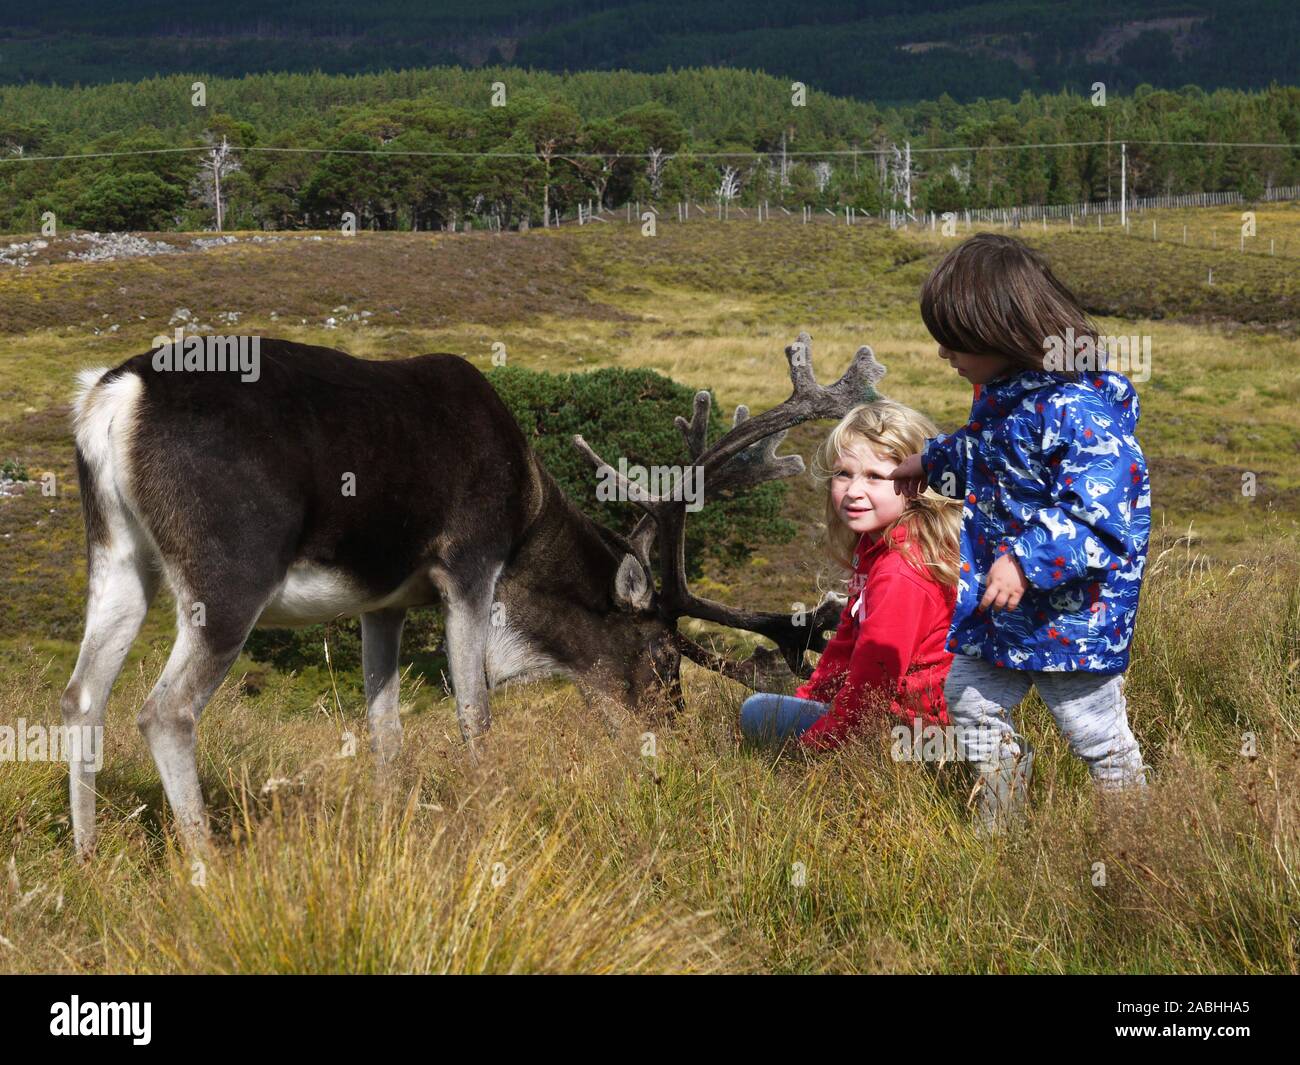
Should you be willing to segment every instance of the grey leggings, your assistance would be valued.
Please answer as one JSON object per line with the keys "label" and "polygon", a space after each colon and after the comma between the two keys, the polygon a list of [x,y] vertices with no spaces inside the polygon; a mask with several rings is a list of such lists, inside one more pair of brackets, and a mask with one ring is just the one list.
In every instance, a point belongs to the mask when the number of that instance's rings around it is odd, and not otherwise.
{"label": "grey leggings", "polygon": [[1139,746],[1128,724],[1123,688],[1124,674],[1019,670],[995,666],[983,659],[956,654],[944,689],[951,721],[957,728],[967,760],[986,763],[1022,753],[1011,717],[1011,712],[1035,686],[1075,755],[1085,761],[1094,780],[1106,786],[1145,785],[1145,774]]}

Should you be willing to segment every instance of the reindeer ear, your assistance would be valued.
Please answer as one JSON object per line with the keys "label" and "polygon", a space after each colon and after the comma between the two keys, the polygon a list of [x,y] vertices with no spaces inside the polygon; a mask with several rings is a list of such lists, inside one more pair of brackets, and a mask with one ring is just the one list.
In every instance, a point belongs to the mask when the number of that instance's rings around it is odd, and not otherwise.
{"label": "reindeer ear", "polygon": [[651,604],[653,589],[644,567],[634,554],[629,553],[624,555],[615,577],[614,596],[617,603],[626,610],[648,610]]}

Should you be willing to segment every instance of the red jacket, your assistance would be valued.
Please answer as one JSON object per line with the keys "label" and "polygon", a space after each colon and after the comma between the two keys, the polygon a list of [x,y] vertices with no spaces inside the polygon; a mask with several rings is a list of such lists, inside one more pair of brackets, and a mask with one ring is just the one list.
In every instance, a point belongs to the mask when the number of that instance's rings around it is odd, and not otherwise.
{"label": "red jacket", "polygon": [[945,644],[955,604],[955,588],[941,584],[917,570],[902,554],[917,549],[908,543],[907,530],[901,523],[891,533],[901,548],[890,550],[884,536],[872,542],[866,533],[859,542],[849,603],[811,678],[796,690],[796,696],[831,703],[828,711],[801,735],[800,742],[817,750],[837,746],[858,726],[889,716],[910,725],[919,712],[923,725],[949,723],[942,687],[953,659]]}

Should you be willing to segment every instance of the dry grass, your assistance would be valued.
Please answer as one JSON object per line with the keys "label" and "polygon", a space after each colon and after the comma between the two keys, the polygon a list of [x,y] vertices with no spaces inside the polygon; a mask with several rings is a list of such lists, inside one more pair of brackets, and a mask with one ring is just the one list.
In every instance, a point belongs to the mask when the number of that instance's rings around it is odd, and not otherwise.
{"label": "dry grass", "polygon": [[[15,764],[0,774],[0,805],[13,862],[0,923],[0,966],[17,971],[241,972],[708,971],[1295,972],[1300,969],[1296,862],[1300,852],[1300,599],[1297,562],[1210,573],[1175,550],[1153,566],[1129,689],[1132,720],[1155,772],[1146,802],[1102,808],[1036,699],[1025,708],[1025,726],[1041,752],[1031,821],[1024,834],[986,846],[968,828],[963,778],[953,770],[892,761],[886,736],[831,758],[772,757],[740,747],[733,727],[742,690],[707,673],[688,677],[689,712],[679,722],[632,722],[611,738],[563,684],[515,690],[501,701],[485,762],[471,770],[457,747],[450,700],[404,717],[408,738],[397,779],[386,789],[374,782],[368,756],[339,757],[344,730],[364,731],[362,706],[309,716],[250,701],[229,683],[206,712],[199,765],[218,838],[201,868],[180,857],[168,843],[156,773],[131,719],[159,665],[157,654],[124,679],[111,707],[100,852],[84,869],[72,862],[59,766]],[[54,722],[61,678],[35,654],[7,669],[0,719]],[[1243,733],[1256,736],[1258,758],[1242,757]],[[643,757],[645,730],[656,733],[655,757]]]}

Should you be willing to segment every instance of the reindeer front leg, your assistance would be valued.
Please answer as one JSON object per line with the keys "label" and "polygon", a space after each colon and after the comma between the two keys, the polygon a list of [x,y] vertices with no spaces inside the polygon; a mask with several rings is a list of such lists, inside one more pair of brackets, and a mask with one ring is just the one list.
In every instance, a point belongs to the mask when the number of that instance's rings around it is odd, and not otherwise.
{"label": "reindeer front leg", "polygon": [[446,644],[461,733],[473,759],[477,757],[477,741],[488,729],[491,721],[490,704],[485,670],[488,630],[495,587],[503,565],[500,559],[489,561],[480,556],[461,558],[432,569],[432,577],[439,590],[444,610]]}

